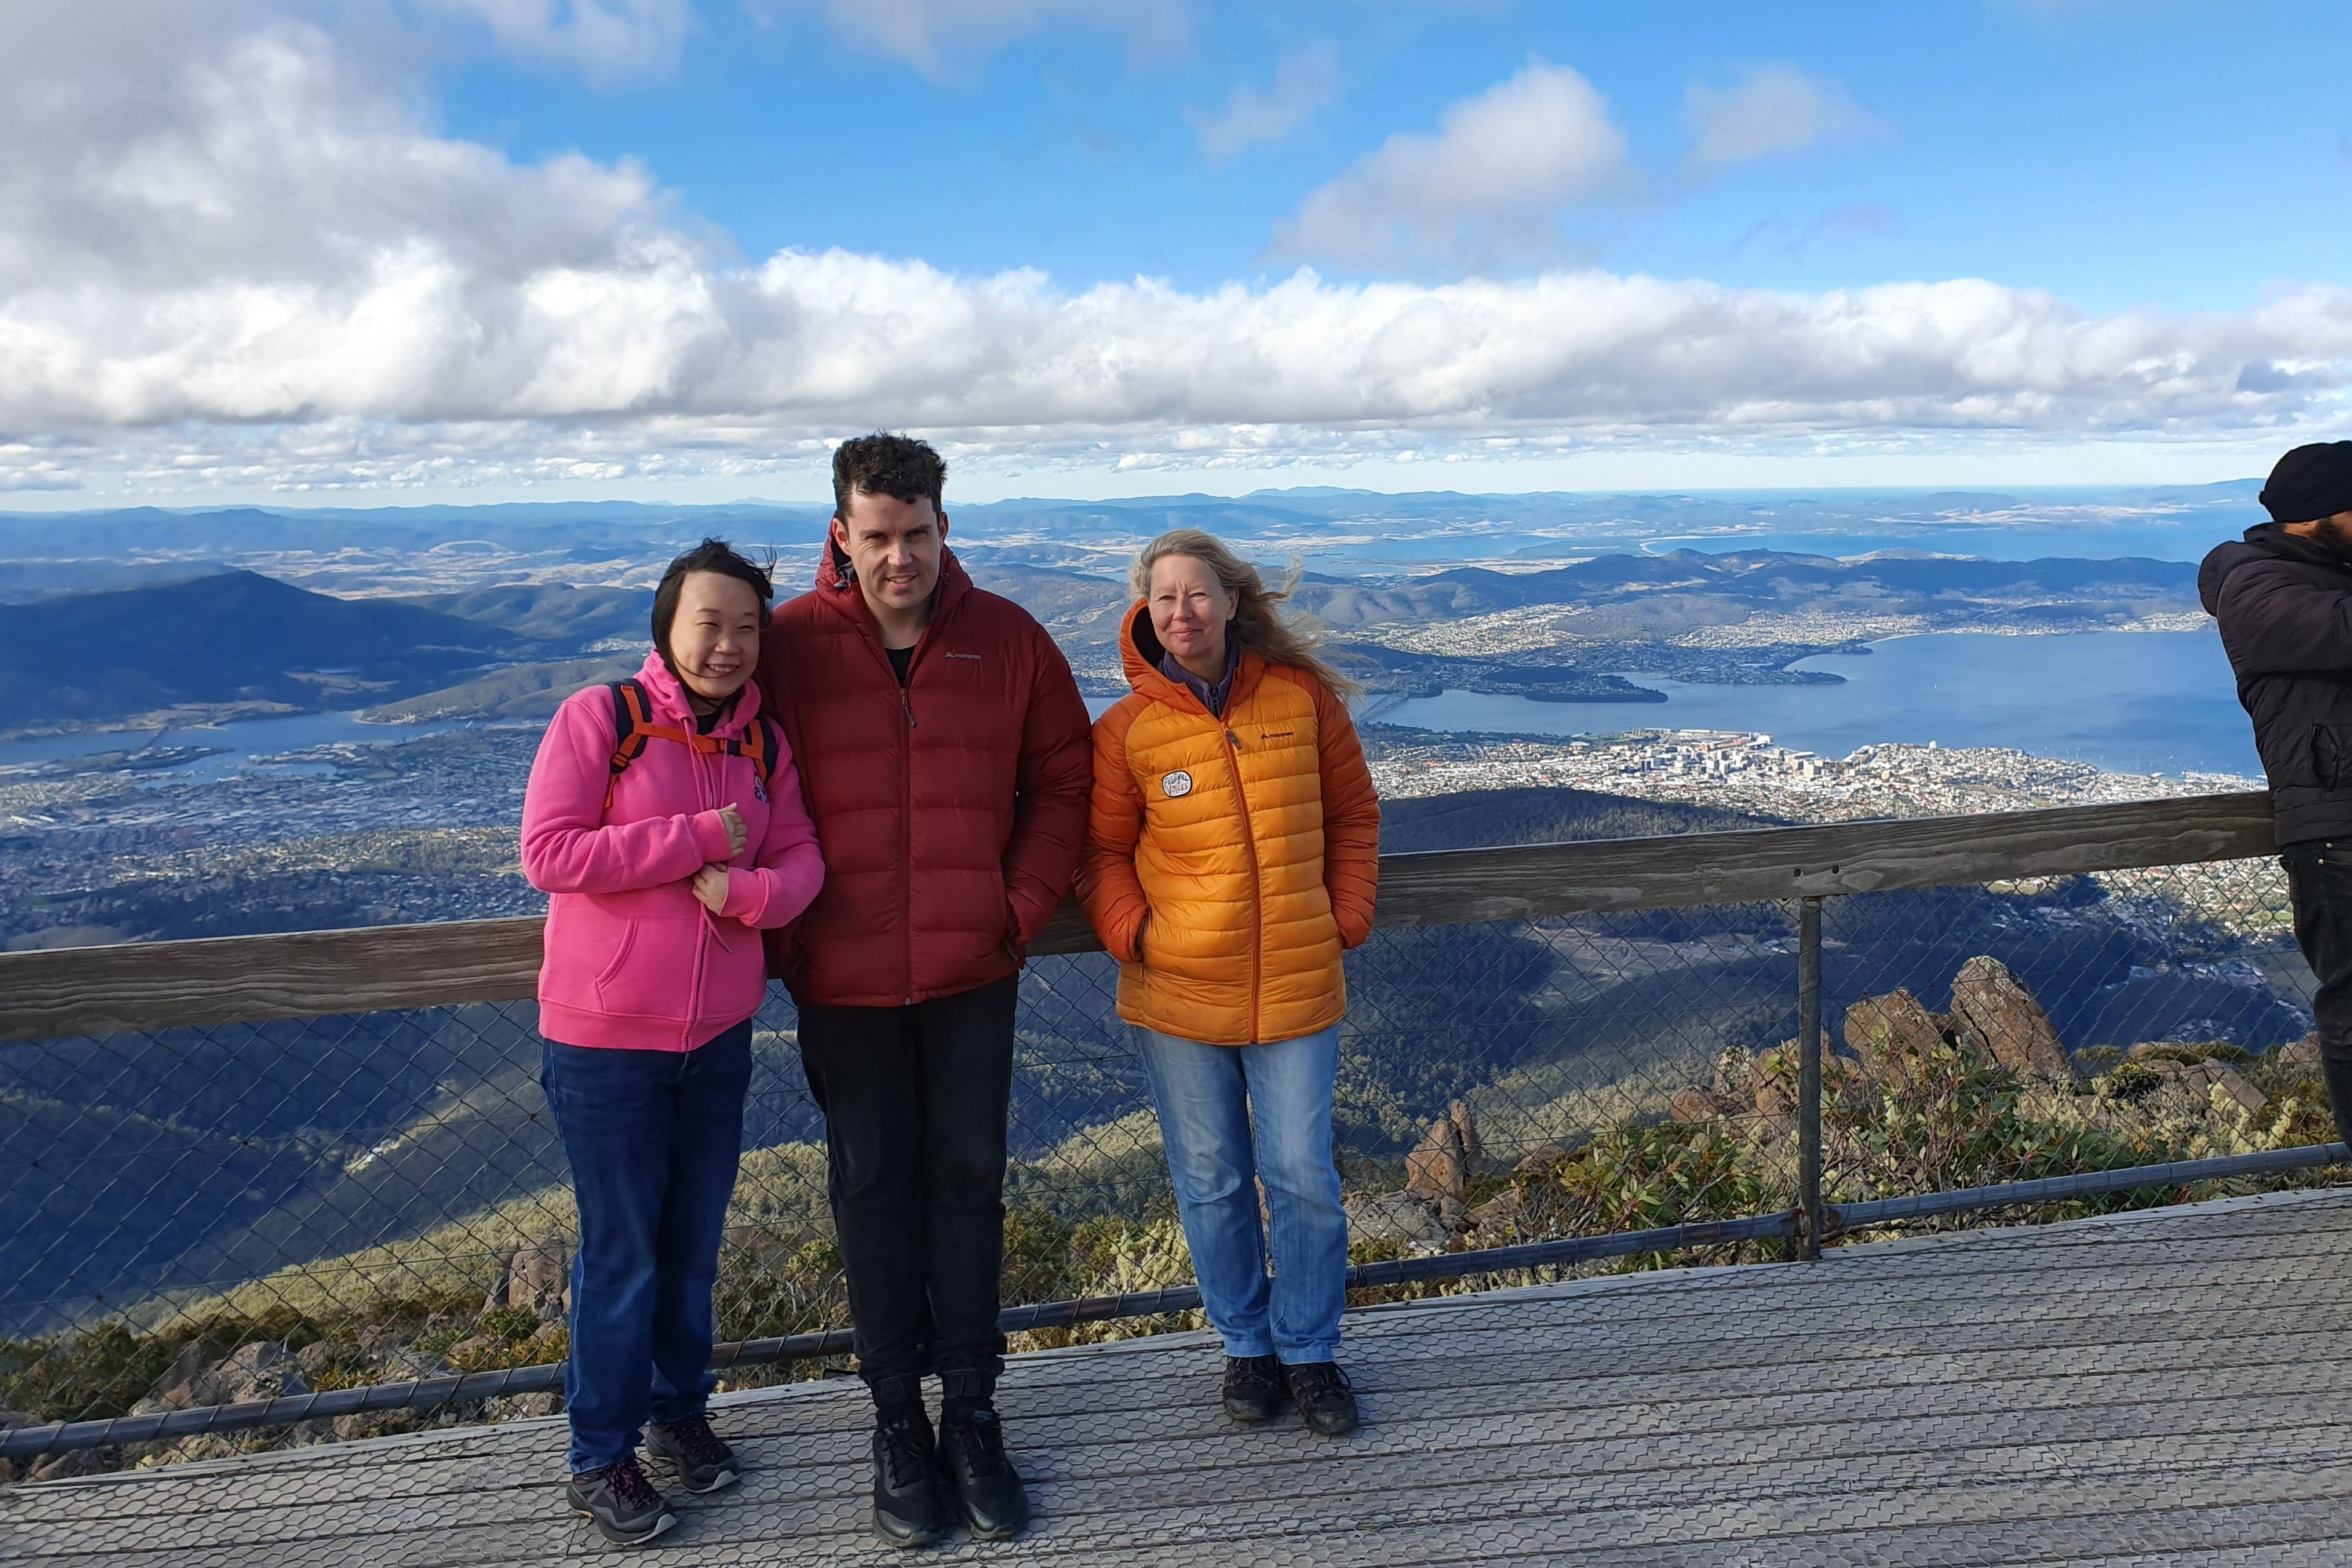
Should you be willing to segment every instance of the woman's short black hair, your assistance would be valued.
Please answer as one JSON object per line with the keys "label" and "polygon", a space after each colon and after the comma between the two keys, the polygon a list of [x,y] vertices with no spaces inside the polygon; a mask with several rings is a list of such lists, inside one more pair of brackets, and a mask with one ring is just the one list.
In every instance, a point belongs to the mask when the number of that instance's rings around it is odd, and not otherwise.
{"label": "woman's short black hair", "polygon": [[670,637],[684,580],[690,573],[708,572],[736,578],[751,585],[758,598],[760,626],[767,626],[774,591],[770,570],[753,563],[720,539],[707,538],[698,546],[670,562],[656,589],[651,617],[653,643],[666,664],[671,664]]}

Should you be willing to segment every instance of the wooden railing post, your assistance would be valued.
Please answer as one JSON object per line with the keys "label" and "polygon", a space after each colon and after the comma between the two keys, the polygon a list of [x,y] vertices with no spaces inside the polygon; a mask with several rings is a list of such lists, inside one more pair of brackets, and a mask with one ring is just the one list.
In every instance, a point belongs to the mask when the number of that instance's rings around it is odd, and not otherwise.
{"label": "wooden railing post", "polygon": [[1820,1257],[1823,1225],[1822,1182],[1822,982],[1821,897],[1801,899],[1799,912],[1799,1036],[1801,1060],[1798,1100],[1799,1141],[1798,1206],[1801,1216],[1799,1247],[1801,1259],[1814,1260]]}

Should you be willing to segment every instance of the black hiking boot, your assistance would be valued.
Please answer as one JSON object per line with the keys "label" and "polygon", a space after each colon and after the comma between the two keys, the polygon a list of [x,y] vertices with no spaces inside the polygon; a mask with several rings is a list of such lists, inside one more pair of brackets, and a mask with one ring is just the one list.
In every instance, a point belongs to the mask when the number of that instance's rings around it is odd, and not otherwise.
{"label": "black hiking boot", "polygon": [[873,1440],[873,1526],[877,1536],[891,1545],[908,1548],[932,1545],[947,1535],[950,1522],[942,1491],[937,1450],[928,1419],[919,1410],[880,1423]]}
{"label": "black hiking boot", "polygon": [[973,1537],[988,1541],[1007,1541],[1018,1536],[1030,1521],[1030,1510],[1022,1479],[1005,1455],[1001,1424],[994,1409],[984,1406],[943,1420],[940,1444],[940,1460]]}
{"label": "black hiking boot", "polygon": [[603,1468],[572,1475],[565,1490],[566,1500],[579,1513],[592,1520],[605,1539],[620,1546],[641,1546],[675,1526],[676,1517],[666,1501],[646,1479],[634,1456]]}
{"label": "black hiking boot", "polygon": [[1278,1413],[1284,1394],[1281,1366],[1276,1357],[1271,1354],[1253,1357],[1226,1357],[1221,1398],[1226,1414],[1237,1425],[1255,1426],[1271,1422]]}
{"label": "black hiking boot", "polygon": [[740,1479],[742,1467],[728,1445],[714,1434],[706,1417],[696,1416],[671,1425],[654,1423],[646,1427],[644,1447],[649,1457],[673,1464],[686,1490],[694,1494],[706,1494],[731,1486]]}
{"label": "black hiking boot", "polygon": [[1349,1378],[1334,1362],[1286,1364],[1282,1368],[1291,1394],[1306,1425],[1318,1434],[1328,1436],[1344,1436],[1356,1430],[1360,1417]]}

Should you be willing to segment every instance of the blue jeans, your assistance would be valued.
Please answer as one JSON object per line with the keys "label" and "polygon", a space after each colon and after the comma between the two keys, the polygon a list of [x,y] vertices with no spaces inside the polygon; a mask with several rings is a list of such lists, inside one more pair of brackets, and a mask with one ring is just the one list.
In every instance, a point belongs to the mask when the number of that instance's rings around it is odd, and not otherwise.
{"label": "blue jeans", "polygon": [[[1231,1357],[1275,1355],[1290,1364],[1336,1360],[1344,1300],[1349,1235],[1333,1151],[1332,1112],[1339,1030],[1337,1025],[1317,1034],[1286,1041],[1234,1047],[1198,1043],[1138,1027],[1137,1031],[1184,1229],[1207,1315]],[[1263,1182],[1272,1227],[1270,1276],[1256,1182]]]}
{"label": "blue jeans", "polygon": [[748,1020],[697,1048],[686,1052],[582,1047],[549,1041],[544,1046],[541,1081],[571,1165],[582,1230],[572,1268],[571,1349],[565,1384],[571,1436],[569,1464],[574,1474],[600,1468],[633,1455],[646,1419],[670,1424],[703,1414],[715,1380],[708,1372],[713,1332],[712,1298],[724,1218],[737,1173],[753,1026]]}

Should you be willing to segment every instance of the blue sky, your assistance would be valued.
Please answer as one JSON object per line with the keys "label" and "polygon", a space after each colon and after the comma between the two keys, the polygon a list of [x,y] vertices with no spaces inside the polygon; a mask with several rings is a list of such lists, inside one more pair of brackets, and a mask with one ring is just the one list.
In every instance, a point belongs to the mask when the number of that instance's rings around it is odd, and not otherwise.
{"label": "blue sky", "polygon": [[[1194,289],[1290,270],[1272,237],[1305,196],[1394,132],[1431,130],[1450,105],[1504,81],[1534,56],[1577,69],[1601,92],[1629,137],[1642,187],[1566,216],[1562,236],[1612,268],[1807,290],[1964,275],[2055,291],[2095,310],[2146,302],[2194,310],[2243,307],[2271,280],[2340,278],[2352,232],[2352,108],[2340,79],[2352,51],[2352,8],[2327,5],[2138,3],[1561,5],[1391,3],[1200,6],[1181,48],[1057,17],[1003,47],[957,48],[940,78],[807,14],[706,5],[673,71],[592,87],[575,73],[481,56],[446,75],[446,125],[529,161],[573,148],[604,159],[636,157],[750,257],[795,246],[914,256],[964,272],[1040,267],[1068,284],[1147,273]],[[1766,63],[1785,63],[1842,89],[1864,118],[1812,146],[1696,176],[1685,105],[1693,82],[1723,90]],[[1319,58],[1328,100],[1286,133],[1217,159],[1204,152],[1192,118],[1273,86],[1286,57]],[[1321,263],[1334,277],[1384,272]]]}
{"label": "blue sky", "polygon": [[978,493],[1111,494],[1335,481],[1398,489],[2200,481],[2256,473],[2286,444],[2344,434],[2351,378],[2352,109],[2333,77],[2352,48],[2352,7],[2176,0],[1994,0],[1932,5],[1538,5],[1485,0],[1233,5],[1206,0],[90,0],[0,16],[0,129],[23,154],[0,170],[0,488],[12,506],[190,500],[815,496],[830,442],[880,424],[932,435]]}

